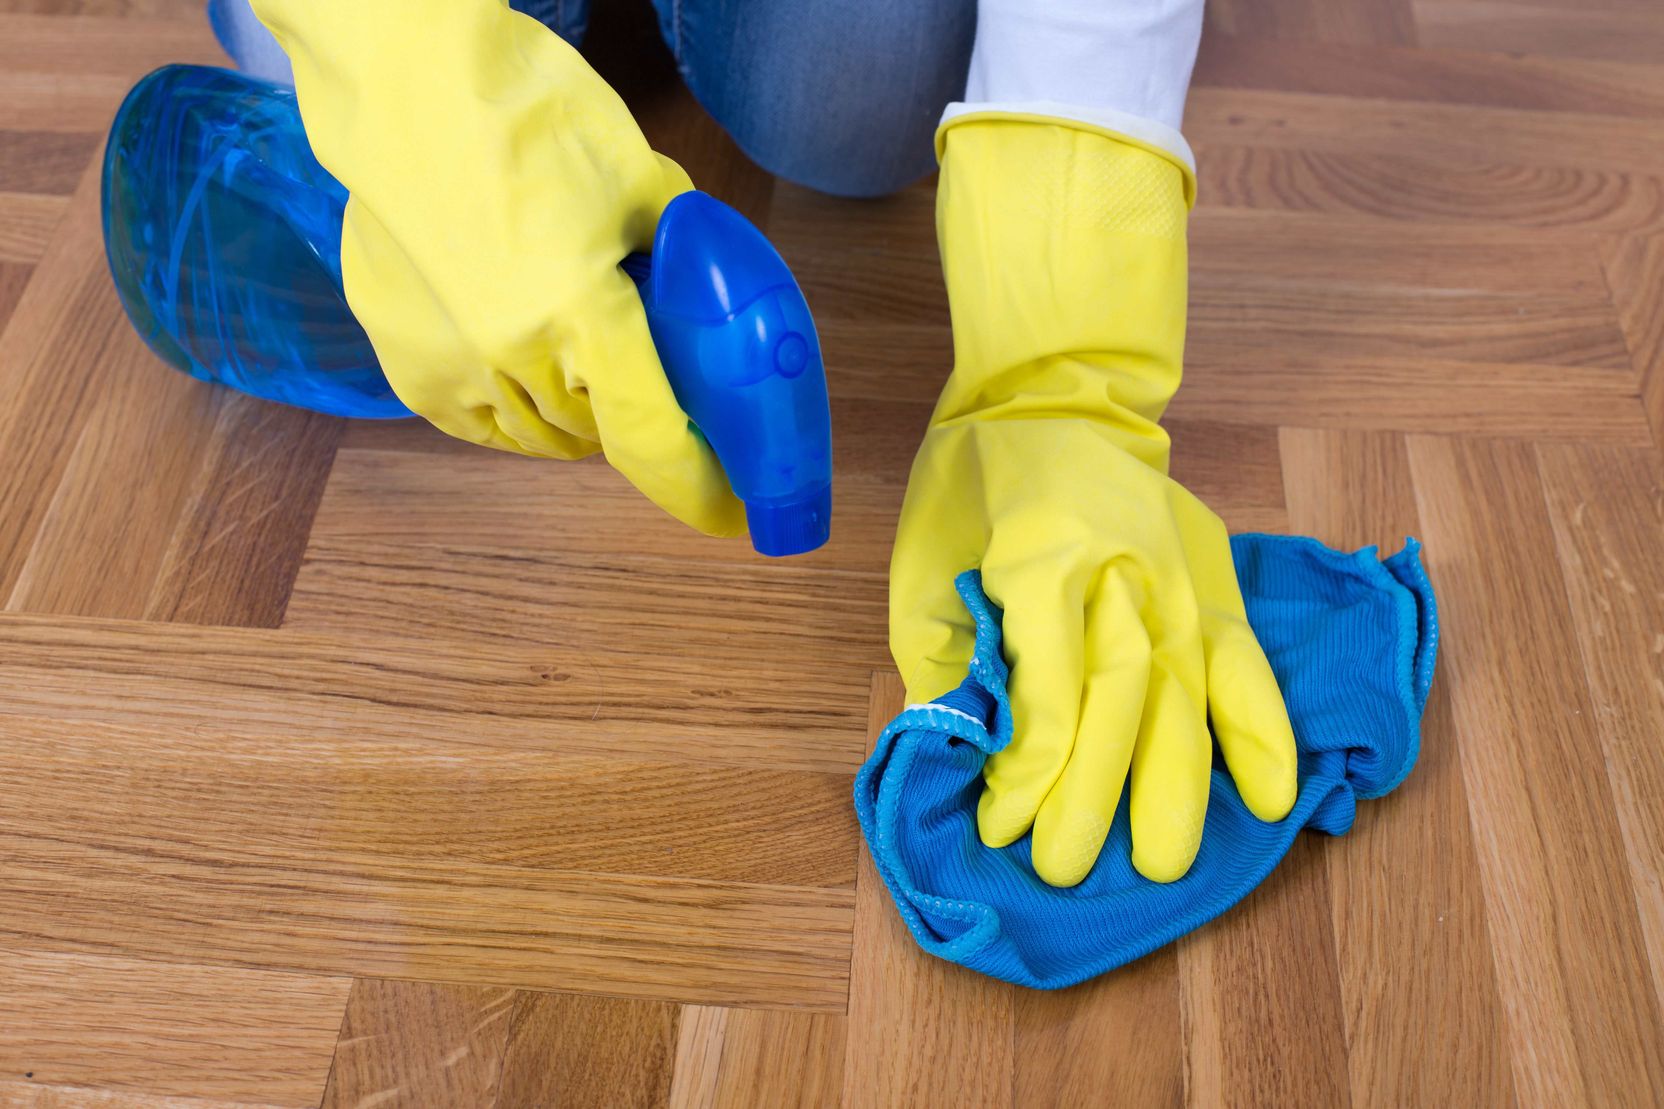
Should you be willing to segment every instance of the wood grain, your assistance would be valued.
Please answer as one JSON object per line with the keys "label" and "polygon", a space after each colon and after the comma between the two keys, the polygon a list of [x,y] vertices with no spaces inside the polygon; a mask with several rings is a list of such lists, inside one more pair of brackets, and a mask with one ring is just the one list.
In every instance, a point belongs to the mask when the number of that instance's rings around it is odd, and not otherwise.
{"label": "wood grain", "polygon": [[[0,793],[8,813],[42,842],[119,844],[134,853],[178,852],[183,842],[208,856],[274,863],[352,859],[369,868],[407,864],[464,869],[476,863],[556,870],[838,889],[854,885],[856,828],[848,802],[848,776],[762,768],[706,766],[675,760],[668,750],[652,761],[545,751],[461,747],[435,735],[411,741],[293,735],[279,742],[208,723],[176,730],[163,744],[147,728],[19,719],[8,721],[7,733],[33,750],[0,752]],[[109,762],[128,768],[113,779]]]}
{"label": "wood grain", "polygon": [[1402,99],[1445,102],[1555,112],[1563,111],[1654,119],[1664,113],[1664,66],[1452,50],[1280,40],[1214,34],[1204,36],[1193,80],[1201,87],[1271,89],[1373,99]]}
{"label": "wood grain", "polygon": [[1577,639],[1534,453],[1529,445],[1412,437],[1408,449],[1433,579],[1440,583],[1444,679],[1448,684],[1484,887],[1490,938],[1510,1038],[1514,1081],[1523,1100],[1540,1102],[1648,1100],[1664,1089],[1664,1045],[1634,895],[1625,881],[1599,881],[1593,876],[1626,874],[1628,863],[1584,675],[1567,659]]}
{"label": "wood grain", "polygon": [[1664,1004],[1664,809],[1652,802],[1664,794],[1664,751],[1656,740],[1664,728],[1664,682],[1660,679],[1664,640],[1664,576],[1656,555],[1664,535],[1664,471],[1655,452],[1539,446],[1539,464],[1554,526],[1556,547],[1567,588],[1617,818],[1620,824],[1651,972],[1655,1003]]}
{"label": "wood grain", "polygon": [[[1521,107],[1469,104],[1453,101],[1342,97],[1274,88],[1193,88],[1187,102],[1185,129],[1188,140],[1205,150],[1232,146],[1419,159],[1432,169],[1460,171],[1480,163],[1566,170],[1586,169],[1653,175],[1664,173],[1664,119],[1569,111],[1536,111]],[[1477,222],[1485,215],[1484,209],[1456,211],[1452,224]],[[1515,236],[1516,245],[1526,249],[1536,236]],[[1198,164],[1200,173],[1210,173],[1206,156]],[[1209,189],[1198,194],[1202,206],[1209,204]],[[1299,255],[1285,257],[1285,264],[1298,263]],[[1431,235],[1438,229],[1426,226],[1419,233]]]}
{"label": "wood grain", "polygon": [[1664,1100],[1664,701],[1659,694],[1664,503],[1664,17],[1650,0],[1215,0],[1184,125],[1200,162],[1186,381],[1169,414],[1174,474],[1237,530],[1295,531],[1347,548],[1421,534],[1446,621],[1417,770],[1339,840],[1303,838],[1269,883],[1226,917],[1136,964],[1067,992],[1022,992],[921,954],[864,855],[849,805],[850,776],[901,698],[887,649],[887,561],[913,452],[954,357],[928,181],[876,202],[826,198],[758,170],[689,94],[647,4],[597,4],[585,50],[660,150],[767,230],[809,294],[827,358],[839,473],[833,543],[807,559],[773,560],[690,532],[649,505],[600,459],[557,466],[481,451],[418,422],[343,423],[245,399],[168,370],[134,337],[109,284],[99,228],[99,147],[121,96],[158,64],[223,61],[195,0],[0,0],[0,762],[0,1106],[34,1109],[618,1105],[1650,1105]]}
{"label": "wood grain", "polygon": [[339,419],[222,393],[210,440],[201,449],[195,474],[143,613],[147,619],[276,628],[282,621],[306,546],[306,536],[327,480],[342,427]]}
{"label": "wood grain", "polygon": [[1052,992],[1017,990],[1013,1004],[1014,1105],[1092,1105],[1110,1097],[1141,1106],[1174,1106],[1184,1101],[1186,1037],[1182,1019],[1178,956],[1171,946],[1074,989]]}
{"label": "wood grain", "polygon": [[677,1040],[678,1008],[671,1004],[569,995],[522,992],[518,995],[496,1103],[501,1109],[583,1109],[634,1109],[663,1105],[668,1098]]}
{"label": "wood grain", "polygon": [[394,1109],[407,1106],[442,1105],[456,1109],[489,1109],[495,1105],[515,998],[514,990],[360,978],[352,986],[323,1103],[324,1109],[351,1109],[371,1105]]}
{"label": "wood grain", "polygon": [[668,1105],[680,1109],[765,1105],[805,1108],[840,1105],[845,1058],[846,1022],[844,1015],[689,1006],[682,1009],[674,1077]]}
{"label": "wood grain", "polygon": [[223,393],[199,381],[160,367],[134,334],[116,331],[99,381],[88,383],[97,395],[88,397],[86,423],[71,449],[57,493],[48,506],[5,606],[10,611],[81,615],[102,614],[132,618],[143,616],[193,479],[207,445]]}
{"label": "wood grain", "polygon": [[1321,854],[1331,846],[1310,835],[1300,837],[1276,870],[1238,908],[1178,942],[1178,965],[1183,992],[1187,1057],[1186,1088],[1192,1105],[1347,1104],[1346,1045],[1327,878]]}
{"label": "wood grain", "polygon": [[0,264],[32,264],[38,261],[45,250],[67,207],[67,203],[62,197],[20,193],[0,192]]}
{"label": "wood grain", "polygon": [[1664,294],[1664,234],[1647,236],[1631,236],[1608,242],[1604,254],[1607,278],[1632,359],[1633,373],[1638,382],[1642,403],[1656,442],[1664,444],[1664,314],[1657,309]]}
{"label": "wood grain", "polygon": [[1664,227],[1664,177],[1575,166],[1540,167],[1501,163],[1440,164],[1415,156],[1385,155],[1371,151],[1336,152],[1219,145],[1205,146],[1199,189],[1210,204],[1436,223],[1466,221],[1550,229],[1644,232]]}
{"label": "wood grain", "polygon": [[275,1109],[271,1106],[245,1101],[230,1102],[205,1098],[144,1094],[98,1087],[48,1086],[29,1081],[15,1082],[0,1080],[0,1106],[4,1109]]}
{"label": "wood grain", "polygon": [[1605,10],[1501,3],[1496,0],[1417,0],[1414,6],[1414,21],[1420,45],[1502,53],[1575,57],[1655,65],[1664,55],[1664,17],[1654,8]]}
{"label": "wood grain", "polygon": [[[1351,1102],[1358,1107],[1424,1104],[1446,1098],[1464,1105],[1500,1105],[1514,1101],[1504,1021],[1492,966],[1479,869],[1446,683],[1441,675],[1425,717],[1418,763],[1411,777],[1390,796],[1359,807],[1357,823],[1344,840],[1324,846],[1345,1025]],[[1394,433],[1283,430],[1281,440],[1292,527],[1345,551],[1373,544],[1388,554],[1421,530],[1405,439]]]}
{"label": "wood grain", "polygon": [[90,166],[82,177],[59,228],[35,269],[0,338],[0,516],[8,522],[0,532],[0,597],[10,595],[87,418],[105,356],[113,344],[129,350],[137,342],[119,308],[104,262],[99,218],[98,171]]}
{"label": "wood grain", "polygon": [[67,195],[73,191],[85,168],[98,150],[99,142],[95,135],[48,132],[0,131],[0,194],[22,194]]}
{"label": "wood grain", "polygon": [[1408,0],[1231,0],[1217,0],[1206,8],[1208,33],[1245,34],[1261,37],[1332,43],[1374,44],[1414,44],[1419,22]]}
{"label": "wood grain", "polygon": [[[0,680],[15,684],[0,712],[168,728],[222,727],[275,740],[351,735],[414,739],[442,736],[457,744],[658,758],[670,747],[679,759],[775,769],[851,772],[859,762],[865,709],[848,704],[855,673],[811,659],[736,659],[719,675],[686,656],[662,656],[651,662],[625,654],[583,651],[560,643],[557,630],[535,649],[432,639],[374,639],[291,633],[265,635],[249,630],[16,615],[0,624]],[[85,668],[98,667],[100,698],[86,697]],[[794,689],[797,698],[783,702],[771,690]]]}
{"label": "wood grain", "polygon": [[[18,946],[0,939],[0,1074],[46,1087],[112,1087],[140,1094],[187,1096],[291,1106],[315,1105],[322,1093],[348,988],[348,980],[34,950]],[[51,1097],[65,1103],[72,1096],[60,1090]],[[49,1099],[23,1104],[52,1104]]]}

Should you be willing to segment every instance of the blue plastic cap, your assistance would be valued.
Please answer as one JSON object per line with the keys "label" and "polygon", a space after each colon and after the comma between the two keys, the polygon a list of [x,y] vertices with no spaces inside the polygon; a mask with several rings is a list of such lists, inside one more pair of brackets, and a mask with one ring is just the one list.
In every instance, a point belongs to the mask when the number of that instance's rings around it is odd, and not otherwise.
{"label": "blue plastic cap", "polygon": [[827,484],[801,500],[780,504],[746,503],[747,520],[754,549],[765,556],[781,557],[807,553],[825,544],[829,538],[832,502],[832,488]]}

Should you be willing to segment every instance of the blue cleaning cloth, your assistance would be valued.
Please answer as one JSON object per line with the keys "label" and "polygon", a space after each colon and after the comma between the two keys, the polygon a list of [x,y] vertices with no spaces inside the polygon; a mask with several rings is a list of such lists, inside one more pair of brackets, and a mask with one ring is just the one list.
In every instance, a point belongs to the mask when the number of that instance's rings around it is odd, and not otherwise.
{"label": "blue cleaning cloth", "polygon": [[960,575],[955,584],[976,622],[976,651],[965,683],[933,704],[910,707],[887,726],[855,780],[855,808],[871,854],[909,929],[925,951],[997,978],[1035,988],[1070,986],[1136,959],[1213,919],[1256,887],[1286,854],[1302,827],[1339,835],[1351,829],[1357,799],[1380,797],[1401,783],[1418,757],[1420,718],[1432,679],[1438,635],[1434,598],[1414,541],[1383,562],[1373,547],[1345,555],[1306,538],[1252,534],[1232,537],[1232,549],[1248,616],[1281,686],[1299,748],[1299,793],[1291,814],[1280,823],[1264,824],[1249,812],[1217,757],[1200,851],[1188,874],[1170,885],[1151,882],[1133,870],[1126,791],[1099,860],[1082,884],[1064,890],[1044,884],[1033,871],[1028,835],[1001,850],[982,846],[975,826],[982,767],[1013,735],[1005,664],[1000,651],[1000,611],[984,596],[976,570]]}

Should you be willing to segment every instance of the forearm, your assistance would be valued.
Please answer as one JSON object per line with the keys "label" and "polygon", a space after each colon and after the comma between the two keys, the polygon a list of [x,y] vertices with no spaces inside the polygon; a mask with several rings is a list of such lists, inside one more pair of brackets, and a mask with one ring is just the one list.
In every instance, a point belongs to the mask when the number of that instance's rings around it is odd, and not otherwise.
{"label": "forearm", "polygon": [[1077,119],[1129,133],[1132,138],[1164,148],[1187,166],[1193,166],[1190,151],[1180,133],[1184,105],[1202,31],[1203,0],[979,0],[977,29],[964,102],[949,109],[949,114],[993,106]]}
{"label": "forearm", "polygon": [[1177,129],[1200,30],[1200,5],[1192,1],[1101,5],[983,0],[967,101],[949,107],[937,139],[942,162],[938,220],[955,333],[956,367],[937,412],[938,421],[970,414],[1003,418],[1080,416],[1128,430],[1132,448],[1164,464],[1166,439],[1155,425],[1180,381],[1187,293],[1185,224],[1193,186],[1190,153]]}

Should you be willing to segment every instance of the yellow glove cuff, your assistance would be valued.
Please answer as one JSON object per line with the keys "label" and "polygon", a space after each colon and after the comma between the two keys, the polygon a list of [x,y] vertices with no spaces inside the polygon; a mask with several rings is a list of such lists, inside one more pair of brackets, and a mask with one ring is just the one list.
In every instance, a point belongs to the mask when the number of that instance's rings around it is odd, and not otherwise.
{"label": "yellow glove cuff", "polygon": [[1194,167],[1188,159],[1170,148],[1124,129],[1116,128],[1082,119],[1039,112],[1004,108],[988,108],[951,111],[938,127],[934,139],[936,155],[939,165],[943,159],[948,131],[964,124],[991,121],[1023,122],[1069,128],[1096,135],[1151,153],[1173,164],[1182,174],[1184,198],[1187,211],[1195,206],[1197,185]]}

